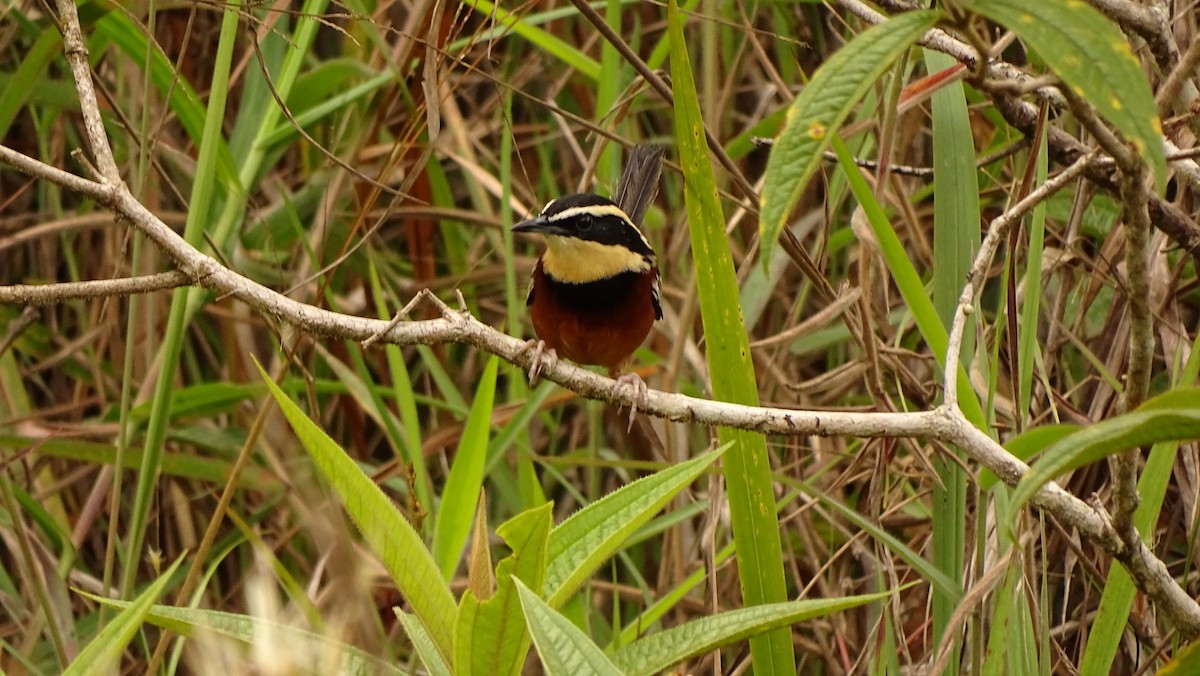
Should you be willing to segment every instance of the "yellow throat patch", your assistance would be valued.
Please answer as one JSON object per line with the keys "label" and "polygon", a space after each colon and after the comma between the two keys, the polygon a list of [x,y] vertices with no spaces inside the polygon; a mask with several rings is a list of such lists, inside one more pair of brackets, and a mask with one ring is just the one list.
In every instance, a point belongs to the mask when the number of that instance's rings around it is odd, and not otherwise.
{"label": "yellow throat patch", "polygon": [[570,237],[547,235],[547,250],[542,257],[543,270],[554,279],[562,282],[579,284],[602,280],[626,272],[646,272],[654,265],[652,260],[623,246],[606,244]]}

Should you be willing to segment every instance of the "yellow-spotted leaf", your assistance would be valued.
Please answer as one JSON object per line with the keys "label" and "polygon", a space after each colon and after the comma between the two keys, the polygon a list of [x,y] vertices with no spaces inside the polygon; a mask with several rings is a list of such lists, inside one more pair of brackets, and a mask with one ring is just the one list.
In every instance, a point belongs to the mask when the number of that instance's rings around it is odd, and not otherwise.
{"label": "yellow-spotted leaf", "polygon": [[1165,150],[1162,140],[1162,130],[1152,91],[1138,59],[1133,53],[1127,40],[1117,27],[1096,9],[1081,0],[981,0],[970,4],[968,8],[1002,25],[1015,33],[1079,96],[1095,107],[1099,113],[1131,142],[1152,169],[1159,191],[1165,188]]}
{"label": "yellow-spotted leaf", "polygon": [[935,11],[918,11],[902,14],[867,30],[848,42],[820,67],[789,109],[784,128],[776,140],[769,159],[762,193],[760,221],[763,265],[767,267],[774,246],[805,186],[817,169],[832,138],[857,102],[900,54],[935,24],[940,14]]}

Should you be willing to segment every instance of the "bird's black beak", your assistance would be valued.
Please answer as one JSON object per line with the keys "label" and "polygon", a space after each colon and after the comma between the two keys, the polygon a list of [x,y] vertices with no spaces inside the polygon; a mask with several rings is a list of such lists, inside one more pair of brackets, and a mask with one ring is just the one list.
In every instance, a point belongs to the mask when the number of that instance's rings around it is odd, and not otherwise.
{"label": "bird's black beak", "polygon": [[513,226],[512,232],[517,233],[531,233],[549,235],[562,235],[566,233],[560,225],[551,222],[541,216],[534,218],[522,221]]}

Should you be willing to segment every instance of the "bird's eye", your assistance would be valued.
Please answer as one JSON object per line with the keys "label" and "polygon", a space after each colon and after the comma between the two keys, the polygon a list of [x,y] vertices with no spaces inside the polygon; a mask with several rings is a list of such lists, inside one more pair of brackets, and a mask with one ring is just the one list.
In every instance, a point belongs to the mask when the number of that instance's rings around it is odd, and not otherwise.
{"label": "bird's eye", "polygon": [[582,231],[586,231],[590,229],[593,223],[592,217],[587,215],[583,215],[579,217],[578,216],[577,225],[578,230]]}

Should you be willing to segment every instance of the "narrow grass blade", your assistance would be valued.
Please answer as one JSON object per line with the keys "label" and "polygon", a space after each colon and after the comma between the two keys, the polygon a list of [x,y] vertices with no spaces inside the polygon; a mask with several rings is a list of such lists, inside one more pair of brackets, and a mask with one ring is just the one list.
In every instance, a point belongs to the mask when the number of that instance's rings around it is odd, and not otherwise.
{"label": "narrow grass blade", "polygon": [[821,161],[824,152],[855,104],[890,66],[897,57],[935,24],[940,14],[934,11],[915,11],[905,13],[873,27],[856,36],[834,53],[817,71],[789,108],[784,128],[776,139],[769,158],[760,202],[761,258],[764,266],[770,262],[772,252],[790,213]]}
{"label": "narrow grass blade", "polygon": [[[1024,277],[1024,290],[1019,327],[1018,352],[1019,381],[1018,386],[1018,408],[1023,430],[1028,421],[1035,363],[1040,345],[1038,328],[1042,296],[1042,262],[1045,240],[1046,204],[1042,201],[1033,210],[1028,220],[1029,242],[1026,258],[1026,271]],[[1048,169],[1047,138],[1043,133],[1038,151],[1035,189],[1046,181]]]}
{"label": "narrow grass blade", "polygon": [[181,558],[174,563],[95,636],[63,673],[64,676],[105,675],[115,670],[126,647],[150,615],[151,608],[166,589],[183,559]]}
{"label": "narrow grass blade", "polygon": [[[673,0],[668,6],[671,75],[674,83],[676,135],[685,184],[685,200],[713,397],[718,400],[750,405],[759,404],[756,378],[741,308],[731,253],[725,237],[725,222],[710,161],[700,106],[684,36],[684,17]],[[731,447],[724,464],[743,604],[750,606],[787,601],[778,518],[772,508],[774,497],[770,457],[763,434],[720,427],[717,438]],[[758,674],[795,674],[795,662],[790,633],[784,628],[751,638],[750,647]]]}
{"label": "narrow grass blade", "polygon": [[[254,616],[205,609],[158,605],[152,605],[145,616],[145,621],[186,637],[195,637],[198,629],[211,631],[217,634],[249,644],[267,633],[285,638],[291,647],[308,651],[308,656],[295,658],[296,663],[323,664],[326,656],[335,655],[341,657],[337,674],[404,674],[399,668],[356,647],[320,634]],[[84,593],[83,595],[106,606],[123,609],[130,608],[133,604]]]}
{"label": "narrow grass blade", "polygon": [[600,79],[601,73],[600,65],[577,48],[543,30],[523,21],[521,17],[487,0],[468,0],[465,4],[491,20],[511,29],[515,33],[527,40],[535,47],[544,51],[565,63],[593,81]]}
{"label": "narrow grass blade", "polygon": [[[1015,437],[1011,438],[1002,445],[1012,455],[1028,463],[1033,456],[1080,429],[1078,425],[1058,424],[1035,427]],[[979,475],[978,482],[979,487],[984,490],[989,490],[998,483],[998,478],[990,470],[982,470]]]}
{"label": "narrow grass blade", "polygon": [[894,553],[924,579],[929,582],[935,593],[939,593],[957,598],[962,593],[955,579],[922,558],[920,554],[902,541],[854,509],[824,493],[802,485],[800,489],[818,499],[872,538],[882,544]]}
{"label": "narrow grass blade", "polygon": [[47,65],[62,51],[62,37],[56,30],[46,30],[41,32],[31,48],[24,54],[12,76],[0,91],[0,139],[7,138],[11,124],[29,97],[35,90],[35,84],[39,85],[50,78],[45,77]]}
{"label": "narrow grass blade", "polygon": [[453,620],[456,604],[437,566],[417,533],[377,485],[368,478],[351,458],[295,405],[271,380],[259,365],[259,371],[284,415],[318,468],[340,498],[347,512],[358,527],[372,550],[376,553],[446,661],[452,654]]}
{"label": "narrow grass blade", "polygon": [[[135,582],[154,489],[161,466],[167,425],[171,415],[176,373],[186,329],[186,310],[189,296],[200,293],[190,288],[174,291],[166,330],[162,337],[159,373],[154,388],[151,413],[146,432],[143,461],[139,470],[134,507],[130,517],[121,590],[126,597],[131,593]],[[212,88],[199,147],[195,181],[192,188],[184,237],[192,246],[202,246],[216,190],[220,151],[224,146],[222,132],[233,48],[237,40],[239,10],[236,1],[225,5],[213,71]]]}
{"label": "narrow grass blade", "polygon": [[[125,10],[115,8],[94,23],[94,37],[115,44],[125,56],[149,72],[152,83],[162,96],[168,96],[170,108],[193,143],[202,148],[208,143],[214,153],[215,170],[227,185],[219,190],[238,187],[236,170],[230,150],[222,137],[213,138],[205,134],[207,110],[191,83],[181,76],[156,42],[151,42],[143,29],[132,22]],[[227,92],[221,92],[218,116],[224,117],[224,100]],[[211,95],[207,106],[214,106]]]}
{"label": "narrow grass blade", "polygon": [[[845,145],[839,138],[834,138],[832,145],[852,190],[868,219],[891,274],[925,341],[939,365],[944,365],[948,344],[947,330],[938,315],[921,279],[909,258],[900,239],[875,198]],[[964,369],[960,367],[958,376],[959,406],[966,418],[981,429],[988,429],[977,397]]]}
{"label": "narrow grass blade", "polygon": [[[934,191],[934,256],[932,276],[933,302],[943,326],[951,326],[962,287],[980,243],[980,207],[974,141],[962,81],[956,81],[938,89],[932,96]],[[934,565],[955,584],[952,592],[934,589],[932,612],[934,640],[940,643],[958,605],[961,592],[966,544],[968,540],[966,510],[967,479],[957,450],[958,459],[936,454],[934,463],[939,479],[932,492],[932,557]],[[925,62],[930,73],[940,73],[958,64],[952,57],[925,49]],[[968,369],[974,352],[973,323],[965,327],[960,362]],[[958,658],[951,656],[949,674],[957,673]]]}
{"label": "narrow grass blade", "polygon": [[448,580],[452,578],[470,533],[483,480],[499,362],[499,357],[492,356],[486,364],[448,477],[445,484],[435,526],[432,553],[444,578]]}

